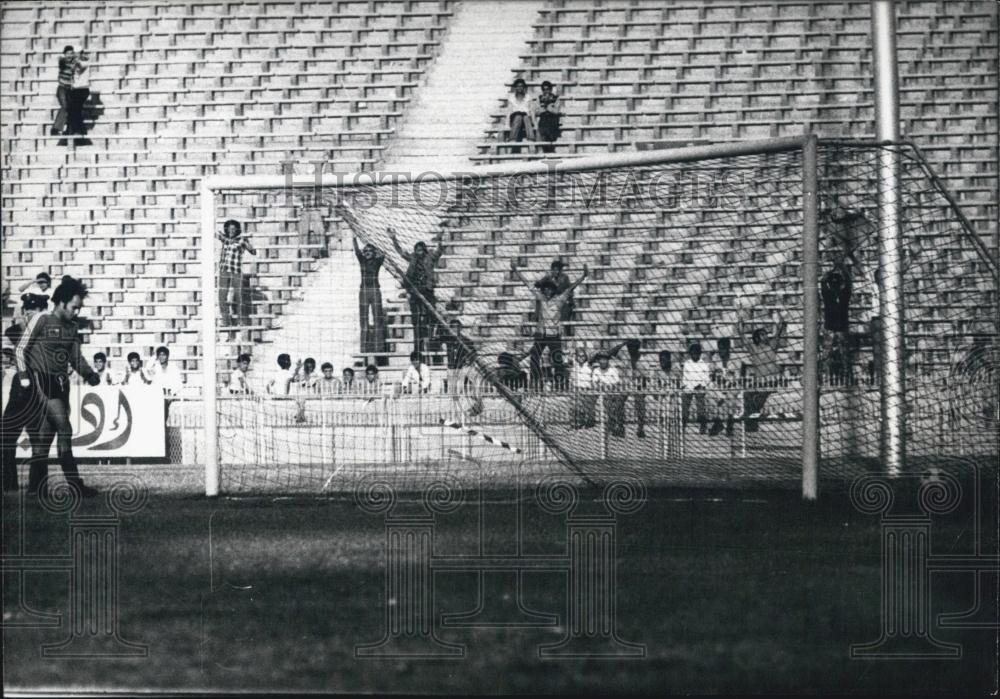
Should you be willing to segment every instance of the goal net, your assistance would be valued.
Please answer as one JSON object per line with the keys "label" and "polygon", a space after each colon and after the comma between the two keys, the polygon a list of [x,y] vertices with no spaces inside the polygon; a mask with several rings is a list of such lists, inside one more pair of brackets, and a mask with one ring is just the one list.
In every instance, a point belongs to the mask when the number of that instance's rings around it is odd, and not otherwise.
{"label": "goal net", "polygon": [[[949,455],[968,456],[995,451],[996,268],[991,255],[915,148],[855,142],[818,142],[804,138],[624,154],[456,173],[368,173],[277,178],[211,178],[203,186],[205,375],[207,491],[233,493],[333,493],[376,481],[404,488],[442,479],[452,485],[512,487],[557,476],[597,485],[609,474],[632,474],[650,485],[716,486],[796,485],[805,477],[840,480],[879,466],[885,390],[883,353],[888,280],[880,280],[879,267],[894,251],[902,262],[906,392],[907,463]],[[885,222],[879,211],[879,155],[889,147],[899,156],[900,250],[879,250]],[[239,223],[239,236],[225,232],[227,221]]]}

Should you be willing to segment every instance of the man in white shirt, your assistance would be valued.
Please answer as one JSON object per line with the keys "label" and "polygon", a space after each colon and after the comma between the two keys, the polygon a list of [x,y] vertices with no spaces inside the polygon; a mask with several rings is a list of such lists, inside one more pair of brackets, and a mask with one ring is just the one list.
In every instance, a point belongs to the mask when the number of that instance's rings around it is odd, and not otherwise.
{"label": "man in white shirt", "polygon": [[147,375],[146,371],[142,364],[141,356],[136,352],[130,352],[127,356],[127,361],[128,365],[123,376],[121,383],[123,385],[147,385],[153,383]]}
{"label": "man in white shirt", "polygon": [[229,392],[234,395],[249,395],[253,393],[249,383],[248,373],[251,361],[251,356],[245,353],[239,355],[237,362],[237,366],[231,373],[229,383]]}
{"label": "man in white shirt", "polygon": [[702,359],[702,349],[700,343],[695,342],[689,346],[689,358],[684,362],[682,376],[682,419],[685,426],[689,421],[689,411],[692,398],[695,399],[697,420],[699,424],[699,433],[704,434],[707,430],[707,423],[705,393],[711,378],[711,365],[706,361]]}
{"label": "man in white shirt", "polygon": [[596,404],[596,397],[592,392],[592,368],[585,349],[581,346],[576,348],[570,375],[570,388],[573,393],[573,429],[589,428],[595,425],[594,409]]}
{"label": "man in white shirt", "polygon": [[316,365],[315,358],[309,357],[302,362],[301,371],[298,375],[295,383],[298,393],[302,394],[311,395],[317,393],[318,388],[317,383],[317,377],[315,373]]}
{"label": "man in white shirt", "polygon": [[[291,359],[290,355],[286,353],[281,353],[277,358],[277,362],[278,368],[275,372],[272,379],[267,384],[267,393],[276,396],[288,396],[291,390],[291,386],[297,375],[298,371],[293,372],[291,366]],[[301,367],[302,362],[300,361],[298,367]]]}
{"label": "man in white shirt", "polygon": [[49,274],[43,271],[36,275],[34,280],[26,282],[19,287],[18,292],[24,294],[29,294],[37,296],[50,296],[51,278]]}
{"label": "man in white shirt", "polygon": [[100,385],[115,385],[111,370],[108,366],[107,358],[104,352],[97,352],[93,357],[93,369],[98,374],[100,381]]}
{"label": "man in white shirt", "polygon": [[611,391],[616,390],[620,387],[621,381],[621,375],[618,369],[610,365],[610,355],[606,352],[598,352],[594,358],[598,365],[593,368],[591,375],[591,384],[593,388],[599,391]]}
{"label": "man in white shirt", "polygon": [[322,375],[316,383],[318,394],[326,396],[340,394],[341,383],[334,374],[334,367],[332,363],[328,362],[324,362],[321,366]]}
{"label": "man in white shirt", "polygon": [[165,396],[174,397],[179,396],[183,384],[183,380],[180,372],[175,365],[169,362],[169,351],[167,347],[161,346],[156,349],[156,362],[149,368],[148,375],[151,383],[164,391]]}
{"label": "man in white shirt", "polygon": [[417,392],[425,393],[429,391],[431,382],[430,368],[422,362],[422,355],[415,351],[410,354],[410,364],[405,373],[402,380],[402,388],[404,392],[412,393],[415,384],[417,388]]}
{"label": "man in white shirt", "polygon": [[[534,108],[532,99],[527,96],[527,85],[523,79],[519,78],[512,83],[513,93],[508,98],[507,123],[505,129],[507,142],[519,142],[525,140],[533,141],[537,138],[533,118]],[[520,153],[521,148],[517,146],[510,149],[511,154]]]}

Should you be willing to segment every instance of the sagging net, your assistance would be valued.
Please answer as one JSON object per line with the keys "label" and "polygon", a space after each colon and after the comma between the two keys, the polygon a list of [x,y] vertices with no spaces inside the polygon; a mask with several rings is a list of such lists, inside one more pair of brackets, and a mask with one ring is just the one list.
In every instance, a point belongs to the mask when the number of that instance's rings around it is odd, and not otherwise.
{"label": "sagging net", "polygon": [[[803,158],[800,150],[643,165],[482,175],[345,178],[342,186],[274,191],[233,188],[217,198],[217,221],[238,220],[258,255],[244,251],[239,293],[219,291],[230,319],[219,331],[219,447],[224,492],[341,492],[373,477],[401,488],[441,479],[500,488],[555,473],[595,484],[606,473],[633,474],[654,485],[797,485],[802,471],[803,255]],[[915,153],[902,146],[909,458],[914,465],[946,455],[996,453],[996,281],[986,257]],[[831,142],[820,147],[820,260],[821,478],[840,480],[878,467],[880,411],[877,174],[877,146]]]}

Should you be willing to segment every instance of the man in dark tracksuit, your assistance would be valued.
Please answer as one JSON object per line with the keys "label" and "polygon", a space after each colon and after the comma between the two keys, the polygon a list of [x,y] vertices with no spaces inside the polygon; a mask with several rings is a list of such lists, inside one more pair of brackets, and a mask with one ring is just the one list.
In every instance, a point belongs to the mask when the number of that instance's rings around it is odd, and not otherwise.
{"label": "man in dark tracksuit", "polygon": [[28,324],[16,348],[17,378],[21,389],[28,391],[40,407],[29,431],[32,445],[28,492],[43,496],[47,494],[48,459],[53,439],[57,439],[57,454],[66,480],[85,497],[96,495],[98,491],[83,484],[72,449],[72,428],[70,420],[68,365],[73,367],[89,385],[98,385],[101,379],[82,356],[77,317],[87,294],[87,287],[79,280],[66,276],[52,296],[53,311],[35,315]]}
{"label": "man in dark tracksuit", "polygon": [[[366,244],[363,249],[359,248],[356,235],[352,240],[356,257],[359,263],[361,272],[361,285],[359,293],[360,327],[360,353],[365,354],[384,354],[386,350],[386,320],[383,306],[379,280],[379,273],[384,261],[384,255],[371,244]],[[372,324],[369,323],[369,308],[371,310]]]}
{"label": "man in dark tracksuit", "polygon": [[[36,402],[32,405],[32,393],[21,388],[19,380],[11,381],[9,399],[0,422],[0,460],[3,472],[3,492],[15,491],[19,488],[16,461],[16,446],[22,432],[32,424],[33,419],[37,419],[39,406]],[[49,297],[33,294],[23,294],[22,299],[23,319],[13,324],[3,334],[12,350],[18,345],[26,326],[34,315],[46,309]]]}
{"label": "man in dark tracksuit", "polygon": [[436,320],[432,310],[436,302],[435,292],[436,282],[435,267],[443,252],[440,233],[437,239],[437,244],[434,250],[429,250],[426,244],[422,241],[415,244],[412,253],[408,253],[400,247],[396,233],[393,229],[389,229],[390,238],[398,254],[409,263],[404,278],[404,286],[409,293],[409,303],[414,331],[414,350],[423,353],[431,349],[425,345],[435,336]]}

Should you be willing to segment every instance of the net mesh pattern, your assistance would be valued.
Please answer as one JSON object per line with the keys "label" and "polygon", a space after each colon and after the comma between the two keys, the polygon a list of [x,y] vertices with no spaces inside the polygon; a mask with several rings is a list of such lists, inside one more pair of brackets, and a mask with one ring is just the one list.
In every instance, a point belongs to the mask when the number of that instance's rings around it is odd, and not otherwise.
{"label": "net mesh pattern", "polygon": [[[802,471],[803,259],[803,158],[800,150],[643,165],[482,175],[344,178],[343,185],[285,191],[224,189],[217,198],[217,220],[238,219],[257,250],[240,320],[219,329],[219,445],[223,490],[230,492],[336,492],[373,477],[399,486],[442,477],[506,486],[516,475],[562,473],[593,483],[611,469],[665,485],[796,485]],[[915,150],[896,145],[900,156],[904,277],[908,463],[914,468],[940,457],[996,454],[996,281],[988,257]],[[825,142],[819,148],[820,402],[821,478],[838,480],[878,467],[880,423],[878,158],[881,145]],[[253,357],[244,392],[228,385],[241,352]],[[375,277],[360,275],[366,244],[384,259]],[[287,231],[300,236],[298,245],[275,245]],[[333,381],[322,377],[326,357],[334,357]],[[410,368],[410,352],[419,350],[424,369]],[[281,352],[291,359],[287,371],[275,364]],[[379,369],[373,382],[364,377],[368,365]]]}

